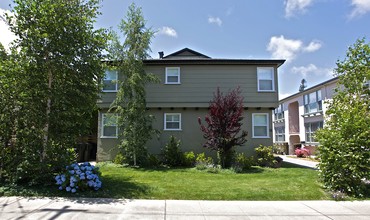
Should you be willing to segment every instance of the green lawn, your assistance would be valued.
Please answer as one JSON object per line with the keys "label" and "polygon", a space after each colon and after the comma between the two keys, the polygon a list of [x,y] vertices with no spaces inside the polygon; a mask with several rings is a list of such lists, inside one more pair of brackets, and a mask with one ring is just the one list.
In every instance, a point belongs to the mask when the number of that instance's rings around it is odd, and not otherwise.
{"label": "green lawn", "polygon": [[57,190],[57,186],[43,187],[15,187],[10,186],[0,187],[0,195],[8,196],[13,195],[36,196],[68,196],[99,197],[124,198],[145,199],[173,199],[196,200],[314,200],[329,199],[318,182],[318,174],[315,170],[284,164],[283,167],[278,169],[256,167],[248,173],[238,174],[229,172],[215,173],[209,173],[192,168],[176,169],[153,169],[118,167],[107,165],[100,168],[102,175],[103,188],[96,192],[88,192],[72,194],[62,192]]}

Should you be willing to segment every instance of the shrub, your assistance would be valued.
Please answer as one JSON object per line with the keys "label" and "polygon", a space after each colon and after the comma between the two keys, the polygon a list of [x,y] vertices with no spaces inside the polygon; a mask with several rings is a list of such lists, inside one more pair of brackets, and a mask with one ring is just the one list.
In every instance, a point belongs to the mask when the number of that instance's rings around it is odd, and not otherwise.
{"label": "shrub", "polygon": [[98,168],[94,166],[87,162],[80,164],[74,163],[66,167],[66,171],[64,173],[60,174],[55,177],[56,183],[59,187],[59,190],[65,190],[68,192],[74,193],[78,190],[83,191],[90,188],[96,190],[100,189],[102,185],[99,175]]}
{"label": "shrub", "polygon": [[274,167],[277,162],[273,154],[273,147],[271,146],[264,146],[260,145],[260,147],[255,148],[255,149],[257,156],[257,162],[259,166],[261,166]]}
{"label": "shrub", "polygon": [[160,161],[159,161],[158,157],[152,154],[149,154],[148,159],[148,165],[152,167],[156,167],[160,165]]}
{"label": "shrub", "polygon": [[223,168],[222,170],[221,165],[216,165],[218,166],[212,166],[207,168],[207,172],[210,173],[217,174],[221,172],[222,172]]}
{"label": "shrub", "polygon": [[243,154],[245,153],[237,153],[235,157],[235,161],[233,165],[233,169],[238,173],[245,171],[251,168],[252,165],[254,165],[254,158],[252,157],[248,157]]}
{"label": "shrub", "polygon": [[196,160],[196,168],[199,170],[203,170],[213,166],[214,165],[213,160],[211,157],[206,157],[204,152],[199,154],[198,153]]}
{"label": "shrub", "polygon": [[296,156],[299,157],[303,157],[305,158],[309,156],[310,154],[309,150],[305,148],[297,148],[295,151]]}
{"label": "shrub", "polygon": [[167,165],[171,167],[182,166],[183,162],[183,154],[180,148],[181,143],[179,139],[178,141],[174,136],[170,136],[169,142],[166,145],[162,150],[163,162],[164,165]]}
{"label": "shrub", "polygon": [[121,153],[118,153],[115,157],[113,161],[113,163],[122,165],[123,164],[124,164],[126,160],[125,156]]}
{"label": "shrub", "polygon": [[195,155],[193,151],[189,151],[191,152],[185,152],[183,156],[183,164],[184,166],[191,167],[195,165],[195,161],[196,161]]}

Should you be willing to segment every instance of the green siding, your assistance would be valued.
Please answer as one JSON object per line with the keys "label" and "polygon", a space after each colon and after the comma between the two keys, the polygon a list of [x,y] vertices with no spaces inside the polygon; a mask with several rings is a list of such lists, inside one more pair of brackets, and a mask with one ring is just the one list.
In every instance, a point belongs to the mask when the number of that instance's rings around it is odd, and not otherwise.
{"label": "green siding", "polygon": [[[161,109],[152,109],[148,112],[154,115],[156,119],[153,125],[157,129],[161,131],[159,138],[153,137],[151,141],[148,142],[147,146],[150,153],[157,155],[161,153],[161,149],[168,141],[170,136],[173,135],[177,137],[182,143],[181,147],[183,152],[189,151],[193,151],[196,153],[205,152],[209,155],[213,156],[217,155],[202,147],[202,145],[205,141],[200,130],[198,122],[198,117],[201,117],[204,122],[204,117],[207,113],[207,109],[202,108],[197,110],[194,108],[175,108],[172,110],[169,108],[163,108]],[[270,138],[264,138],[260,139],[252,138],[252,113],[269,113],[270,118],[269,119],[271,125],[271,110],[267,109],[255,110],[257,109],[250,109],[244,112],[245,117],[243,121],[243,129],[248,131],[247,143],[244,146],[235,148],[239,152],[244,152],[248,155],[254,155],[254,147],[258,147],[260,144],[265,145],[272,145],[272,133],[271,126],[269,132]],[[115,147],[118,143],[118,139],[108,138],[98,138],[98,153],[97,160],[99,161],[112,160],[117,152],[117,147]],[[182,121],[182,131],[164,131],[164,113],[181,113]],[[101,112],[99,115],[99,130],[98,135],[100,137],[101,131]]]}
{"label": "green siding", "polygon": [[[148,106],[153,107],[161,107],[165,103],[172,103],[176,107],[180,107],[179,103],[193,103],[194,108],[195,106],[206,107],[203,105],[199,103],[208,104],[211,99],[217,87],[226,92],[239,86],[241,87],[244,100],[245,106],[250,107],[272,107],[276,106],[278,99],[277,92],[257,92],[257,66],[237,65],[180,65],[181,85],[169,85],[165,84],[165,66],[147,66],[146,71],[157,75],[160,79],[162,83],[149,85],[147,89],[147,98]],[[277,89],[277,79],[275,81],[275,86]],[[275,79],[276,79],[276,68],[275,70]]]}

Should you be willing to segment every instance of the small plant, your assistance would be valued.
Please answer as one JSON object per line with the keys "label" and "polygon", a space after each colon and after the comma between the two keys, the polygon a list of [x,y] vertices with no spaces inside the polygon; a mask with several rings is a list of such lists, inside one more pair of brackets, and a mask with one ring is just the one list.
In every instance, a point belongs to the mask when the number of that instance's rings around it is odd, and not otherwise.
{"label": "small plant", "polygon": [[332,194],[331,194],[333,199],[337,201],[341,201],[346,200],[348,196],[344,193],[340,191],[335,191],[337,192],[332,192]]}
{"label": "small plant", "polygon": [[297,148],[295,151],[295,153],[297,157],[302,157],[304,158],[309,157],[310,153],[308,149],[304,148]]}
{"label": "small plant", "polygon": [[102,183],[99,176],[98,168],[92,165],[88,162],[80,164],[74,163],[66,167],[66,172],[58,175],[55,177],[56,183],[59,187],[59,190],[65,190],[68,192],[74,193],[78,190],[84,191],[90,188],[96,190],[100,189],[102,187]]}
{"label": "small plant", "polygon": [[207,169],[208,174],[209,173],[217,174],[221,172],[222,172],[223,169],[222,169],[220,165],[215,166],[209,167]]}
{"label": "small plant", "polygon": [[183,165],[189,167],[193,167],[195,165],[195,161],[196,161],[195,155],[193,151],[189,151],[191,152],[185,152],[183,158],[184,162],[183,160]]}
{"label": "small plant", "polygon": [[183,154],[180,148],[181,143],[179,139],[178,141],[174,136],[170,136],[169,142],[166,145],[162,150],[163,160],[163,164],[171,167],[182,166],[183,162]]}
{"label": "small plant", "polygon": [[257,156],[257,162],[259,166],[274,167],[277,162],[273,154],[273,147],[271,146],[264,146],[260,145],[260,147],[255,148],[255,149]]}
{"label": "small plant", "polygon": [[252,157],[248,157],[243,154],[245,153],[238,153],[237,155],[236,153],[235,161],[233,165],[233,169],[238,173],[245,171],[251,168],[252,165],[254,165],[254,158]]}
{"label": "small plant", "polygon": [[204,152],[199,154],[198,153],[196,160],[196,168],[199,170],[204,170],[210,167],[213,167],[214,163],[213,164],[213,159],[210,157],[206,157]]}
{"label": "small plant", "polygon": [[115,157],[113,161],[113,163],[122,165],[122,163],[123,165],[126,159],[122,153],[118,153]]}

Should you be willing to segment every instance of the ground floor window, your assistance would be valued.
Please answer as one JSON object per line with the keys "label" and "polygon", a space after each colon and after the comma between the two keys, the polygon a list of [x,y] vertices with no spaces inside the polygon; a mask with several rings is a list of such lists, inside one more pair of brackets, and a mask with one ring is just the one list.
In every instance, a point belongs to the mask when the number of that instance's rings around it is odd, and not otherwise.
{"label": "ground floor window", "polygon": [[165,113],[164,116],[164,130],[181,130],[181,113]]}
{"label": "ground floor window", "polygon": [[117,116],[117,114],[109,113],[103,113],[102,116],[102,135],[100,135],[104,138],[116,138],[118,135]]}
{"label": "ground floor window", "polygon": [[315,138],[315,131],[321,128],[323,128],[323,121],[319,121],[317,122],[313,122],[305,123],[305,129],[306,139],[306,143],[317,143],[317,140]]}
{"label": "ground floor window", "polygon": [[269,114],[267,113],[253,113],[252,116],[252,123],[253,131],[252,129],[253,137],[254,138],[269,138],[269,132],[268,134],[269,128],[269,120],[268,118]]}
{"label": "ground floor window", "polygon": [[279,126],[281,127],[276,127],[275,130],[275,141],[278,142],[285,142],[285,126]]}

